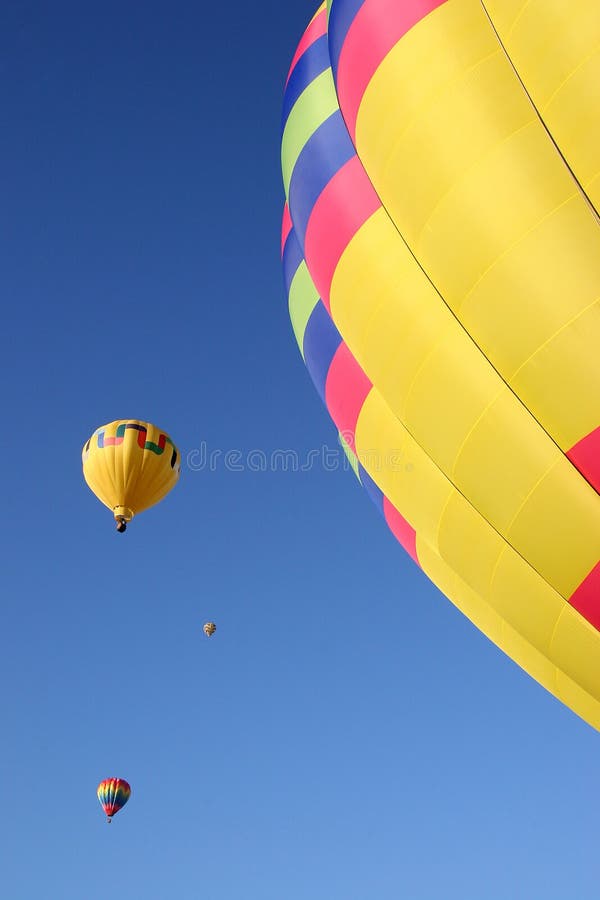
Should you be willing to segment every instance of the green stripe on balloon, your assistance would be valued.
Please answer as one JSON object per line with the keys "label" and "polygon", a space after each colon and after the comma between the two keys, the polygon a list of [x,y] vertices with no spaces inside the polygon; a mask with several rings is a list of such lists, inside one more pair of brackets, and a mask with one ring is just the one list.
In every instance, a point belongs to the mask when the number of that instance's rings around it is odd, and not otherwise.
{"label": "green stripe on balloon", "polygon": [[332,76],[331,69],[327,69],[310,84],[300,96],[292,108],[283,133],[281,152],[282,169],[285,193],[287,198],[293,169],[302,150],[312,135],[326,119],[339,109]]}
{"label": "green stripe on balloon", "polygon": [[341,446],[358,480],[360,481],[359,463],[358,459],[344,438],[341,432],[338,432],[338,438]]}
{"label": "green stripe on balloon", "polygon": [[309,273],[305,262],[303,261],[298,268],[291,283],[289,293],[289,313],[295,337],[304,359],[304,336],[309,319],[320,298]]}

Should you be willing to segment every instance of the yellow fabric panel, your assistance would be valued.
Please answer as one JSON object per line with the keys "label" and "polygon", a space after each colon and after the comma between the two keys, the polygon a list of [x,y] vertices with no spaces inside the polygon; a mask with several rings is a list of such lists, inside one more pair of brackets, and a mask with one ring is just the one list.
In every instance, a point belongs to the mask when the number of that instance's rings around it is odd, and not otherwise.
{"label": "yellow fabric panel", "polygon": [[[346,341],[351,337],[353,353],[364,363],[370,361],[369,374],[391,401],[397,416],[405,418],[408,389],[426,356],[442,339],[444,330],[454,329],[456,323],[389,220],[384,209],[379,209],[365,224],[352,242],[352,256],[344,255],[335,272],[331,302],[335,320]],[[519,396],[528,397],[541,420],[548,423],[558,408],[562,417],[551,430],[560,447],[569,448],[600,422],[600,372],[597,350],[600,345],[600,305],[594,302],[562,329],[556,330],[559,324],[550,308],[541,310],[522,308],[519,295],[514,291],[511,271],[497,267],[505,281],[486,317],[480,317],[478,323],[484,353],[499,335],[503,334],[503,369],[510,372],[525,355],[529,357],[509,382]],[[550,282],[569,295],[572,273],[555,264],[553,255],[548,259],[539,258],[540,269],[545,263]],[[592,297],[598,281],[590,276],[581,295],[585,299]],[[527,259],[524,255],[524,277],[528,286]],[[548,386],[548,372],[552,373],[552,385]],[[469,351],[459,348],[459,356]],[[400,340],[403,353],[397,353]],[[535,346],[540,349],[528,356]]]}
{"label": "yellow fabric panel", "polygon": [[[484,411],[495,399],[499,391],[505,390],[504,385],[476,347],[455,323],[443,333],[440,343],[433,344],[415,375],[406,400],[406,424],[408,429],[427,450],[450,478],[465,440],[480,419]],[[482,498],[488,492],[483,484]]]}
{"label": "yellow fabric panel", "polygon": [[520,0],[508,3],[504,0],[486,0],[485,5],[506,50],[535,105],[553,137],[580,183],[593,194],[591,198],[598,209],[600,198],[600,185],[592,180],[600,172],[600,4],[595,0]]}
{"label": "yellow fabric panel", "polygon": [[[437,548],[437,524],[444,508],[453,491],[452,485],[448,482],[427,455],[392,414],[378,391],[372,390],[362,407],[355,434],[356,455],[362,464],[390,500],[418,533],[433,546]],[[398,466],[387,466],[382,462],[391,456],[402,461]]]}
{"label": "yellow fabric panel", "polygon": [[[354,355],[395,413],[426,451],[447,474],[451,474],[465,438],[487,407],[506,387],[441,300],[399,236],[384,210],[380,210],[361,227],[343,253],[334,273],[330,292],[332,316]],[[510,449],[511,431],[502,435]],[[516,455],[519,445],[515,442],[512,452]],[[367,289],[370,303],[364,303]]]}
{"label": "yellow fabric panel", "polygon": [[[463,117],[470,117],[469,96],[461,94],[461,88],[470,74],[476,87],[481,60],[494,59],[502,65],[501,54],[491,29],[481,28],[481,10],[476,2],[460,3],[457,16],[457,0],[451,0],[432,12],[407,32],[374,73],[360,107],[356,124],[356,143],[358,154],[369,172],[378,174],[374,184],[385,205],[386,201],[379,190],[379,173],[394,176],[387,171],[393,164],[393,159],[402,157],[402,148],[415,142],[415,131],[420,141],[421,158],[419,168],[403,180],[403,232],[410,244],[418,233],[421,209],[435,206],[453,166],[464,166],[463,153],[469,152],[474,160],[485,150],[488,139],[485,133],[476,130],[470,143],[454,127],[455,118],[445,113],[449,94],[455,105],[463,104]],[[511,118],[504,129],[514,130],[531,117],[529,107],[525,103],[520,110],[499,110]],[[495,92],[488,96],[490,126],[497,130],[501,127],[496,118],[496,92],[493,83],[484,88]]]}
{"label": "yellow fabric panel", "polygon": [[[485,410],[465,439],[456,460],[453,472],[453,480],[486,518],[505,536],[523,503],[534,491],[536,486],[558,459],[564,459],[559,449],[547,437],[511,392],[505,386]],[[581,479],[572,471],[572,482],[577,485]],[[565,512],[560,508],[553,513],[560,519]],[[524,547],[518,546],[519,552],[524,553]],[[586,569],[580,580],[588,573]]]}
{"label": "yellow fabric panel", "polygon": [[[417,540],[419,558],[423,568],[429,578],[473,624],[518,665],[550,692],[596,729],[600,731],[599,677],[595,682],[584,672],[589,665],[581,645],[573,660],[561,653],[562,664],[574,665],[573,672],[579,674],[581,670],[584,683],[592,682],[589,692],[579,685],[553,662],[550,641],[559,613],[565,608],[581,619],[559,596],[548,591],[547,586],[514,554],[506,552],[501,561],[510,560],[509,565],[521,564],[524,593],[514,590],[518,580],[513,573],[507,573],[504,592],[498,596],[497,591],[487,602],[458,578],[429,546]],[[584,651],[598,656],[600,647],[596,632],[596,640]],[[519,622],[519,631],[510,625],[510,621]],[[506,608],[503,603],[512,604],[516,609]],[[540,650],[537,644],[543,647],[546,639],[548,646]]]}
{"label": "yellow fabric panel", "polygon": [[[570,448],[592,431],[600,422],[600,315],[600,301],[596,300],[540,347],[515,373],[510,380],[510,385],[518,395],[529,398],[541,421],[548,422],[554,421],[553,435],[561,447]],[[548,372],[552,372],[552,383],[549,389]],[[556,410],[560,410],[560,417],[556,417]]]}
{"label": "yellow fabric panel", "polygon": [[[494,351],[501,366],[510,377],[537,348],[598,298],[600,275],[600,263],[596,257],[597,237],[586,243],[585,237],[590,219],[589,209],[575,197],[522,237],[495,264],[464,296],[460,305],[460,317],[467,328],[481,329],[481,346]],[[504,330],[495,335],[494,326]],[[519,328],[515,327],[517,315]],[[489,212],[493,216],[493,206]]]}
{"label": "yellow fabric panel", "polygon": [[[331,286],[330,299],[332,314],[337,326],[346,342],[350,341],[353,355],[364,367],[368,366],[371,380],[376,381],[394,406],[394,410],[403,420],[405,412],[404,403],[416,373],[431,350],[442,338],[443,333],[456,325],[455,321],[399,236],[384,209],[379,208],[362,226],[337,265]],[[389,339],[381,340],[387,334]]]}
{"label": "yellow fabric panel", "polygon": [[599,632],[570,606],[566,604],[559,619],[552,642],[551,651],[560,669],[569,672],[583,690],[590,692],[596,692],[600,679],[600,656],[598,644]]}
{"label": "yellow fabric panel", "polygon": [[[519,631],[525,641],[534,645],[541,653],[550,654],[555,627],[566,604],[557,592],[549,590],[547,585],[522,557],[511,551],[510,546],[506,543],[493,573],[488,598],[490,603],[502,619],[514,625],[518,623]],[[515,590],[515,584],[519,584],[519,590]]]}
{"label": "yellow fabric panel", "polygon": [[417,552],[420,565],[426,575],[447,598],[479,629],[491,640],[497,645],[501,646],[504,621],[491,605],[472,589],[448,566],[434,549],[417,535]]}
{"label": "yellow fabric panel", "polygon": [[[535,128],[543,144],[545,135],[525,94],[517,92],[511,97],[515,77],[509,63],[497,45],[491,54],[488,40],[479,59],[469,61],[470,66],[452,80],[442,79],[409,118],[404,116],[403,101],[406,94],[412,99],[412,87],[407,91],[404,63],[405,43],[416,40],[413,30],[401,39],[376,71],[363,97],[357,121],[357,150],[384,204],[417,256],[420,244],[431,254],[433,241],[438,251],[447,256],[449,250],[435,229],[436,214],[444,218],[447,208],[455,205],[466,191],[462,221],[453,220],[453,230],[466,240],[482,219],[485,229],[477,241],[475,257],[465,253],[457,261],[463,277],[455,283],[456,297],[447,298],[452,305],[477,278],[480,262],[495,249],[496,237],[512,236],[509,220],[511,210],[508,201],[499,214],[489,216],[490,206],[498,200],[504,205],[507,190],[513,194],[512,185],[496,181],[494,191],[484,182],[487,175],[506,179],[506,169],[514,168],[514,154],[517,149],[510,145],[510,138],[521,139],[521,133]],[[439,49],[430,43],[428,32],[422,28],[419,33],[422,72],[429,79],[429,57]],[[570,179],[564,178],[560,198],[574,190]],[[445,8],[456,9],[457,4],[452,2],[443,6],[424,21],[436,18]],[[447,57],[452,36],[448,35],[439,51]],[[389,133],[387,143],[378,131],[385,121]],[[516,188],[517,202],[525,202]],[[467,32],[462,39],[471,40],[472,34]],[[529,205],[522,215],[526,222]]]}
{"label": "yellow fabric panel", "polygon": [[[430,548],[418,542],[419,557],[428,576],[436,585],[471,622],[517,664],[544,687],[573,710],[595,728],[600,730],[600,703],[598,699],[598,685],[589,694],[555,665],[548,656],[528,640],[527,632],[520,633],[512,627],[487,603],[460,580]],[[564,602],[556,597],[557,604],[564,608]],[[511,584],[511,593],[514,597],[514,579]],[[596,646],[593,652],[598,653],[600,647]],[[542,598],[534,593],[538,602]],[[521,599],[522,608],[526,606]]]}
{"label": "yellow fabric panel", "polygon": [[[590,388],[590,366],[595,367],[600,339],[599,317],[590,318],[590,330],[578,328],[574,323],[600,296],[600,229],[594,215],[545,130],[497,38],[480,3],[473,0],[450,0],[411,29],[384,59],[367,88],[358,113],[356,142],[359,156],[394,223],[438,291],[485,354],[559,446],[565,451],[600,424],[600,394]],[[575,365],[569,364],[568,379],[555,353],[543,352],[560,334]],[[380,348],[385,358],[390,345],[385,341]]]}
{"label": "yellow fabric panel", "polygon": [[493,575],[506,543],[503,539],[493,528],[482,526],[481,517],[456,490],[451,496],[441,516],[438,527],[438,548],[441,557],[454,571],[468,573],[468,585],[482,597],[489,596]]}
{"label": "yellow fabric panel", "polygon": [[568,598],[600,559],[600,505],[598,496],[592,487],[582,478],[574,478],[574,468],[564,456],[559,456],[555,464],[535,487],[518,512],[507,533],[508,540],[564,597]]}
{"label": "yellow fabric panel", "polygon": [[[600,557],[600,503],[584,480],[493,369],[430,285],[383,209],[365,221],[342,254],[331,284],[331,311],[335,321],[349,347],[395,417],[404,425],[418,451],[428,456],[473,507],[567,599]],[[419,494],[414,508],[398,505],[401,513],[410,508],[409,522],[417,522]]]}
{"label": "yellow fabric panel", "polygon": [[[454,487],[393,414],[377,390],[372,390],[362,408],[356,430],[357,456],[384,493],[417,532],[470,587],[479,593],[487,594],[497,565],[506,543],[485,518],[480,515]],[[380,459],[385,459],[396,453],[402,464],[397,466],[372,466],[370,452],[374,447],[378,448]]]}
{"label": "yellow fabric panel", "polygon": [[[416,249],[417,256],[424,261],[426,268],[432,263],[435,269],[434,281],[443,287],[444,297],[453,309],[460,312],[474,290],[483,285],[486,294],[493,294],[496,264],[511,265],[513,253],[519,262],[527,253],[527,264],[520,269],[512,265],[512,288],[523,297],[522,275],[527,274],[527,282],[531,282],[532,261],[528,256],[528,242],[537,250],[539,231],[551,233],[544,248],[547,255],[555,237],[569,239],[574,216],[568,202],[580,213],[578,222],[581,240],[586,241],[592,237],[596,240],[593,218],[564,167],[555,167],[556,154],[540,125],[531,123],[504,140],[467,171],[461,172],[460,183],[448,184],[448,189],[424,222]],[[533,295],[539,299],[540,311],[553,305],[545,290],[550,284],[539,283],[545,272],[538,268]],[[572,318],[575,300],[558,295],[557,302],[567,303],[567,317]],[[457,230],[460,235],[461,253],[457,256]],[[521,157],[522,163],[515,167],[515,158]],[[407,164],[414,168],[416,159]]]}
{"label": "yellow fabric panel", "polygon": [[[600,728],[600,663],[600,634],[586,622],[527,564],[451,486],[395,419],[377,391],[372,390],[360,414],[356,432],[357,453],[363,462],[369,455],[365,448],[378,447],[380,459],[400,450],[404,464],[395,470],[387,467],[367,466],[371,476],[413,527],[417,526],[417,553],[422,570],[478,628],[545,687],[569,705],[595,727]],[[564,667],[578,682],[556,670]]]}

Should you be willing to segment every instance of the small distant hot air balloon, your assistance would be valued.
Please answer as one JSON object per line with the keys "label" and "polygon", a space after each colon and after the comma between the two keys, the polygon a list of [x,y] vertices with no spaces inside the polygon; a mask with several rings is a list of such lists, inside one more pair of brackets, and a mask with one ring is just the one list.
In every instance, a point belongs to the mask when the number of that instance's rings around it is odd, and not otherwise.
{"label": "small distant hot air balloon", "polygon": [[117,420],[97,429],[85,445],[82,452],[83,472],[86,483],[103,504],[112,510],[117,524],[117,531],[124,532],[127,524],[134,516],[159,502],[174,486],[178,479],[180,471],[180,454],[169,436],[152,424],[136,420]]}
{"label": "small distant hot air balloon", "polygon": [[209,637],[215,633],[216,629],[216,624],[212,622],[208,622],[204,624],[203,629],[204,633]]}
{"label": "small distant hot air balloon", "polygon": [[107,816],[108,823],[110,823],[112,817],[126,804],[130,797],[131,793],[131,788],[127,781],[119,778],[111,778],[103,780],[98,786],[97,795],[100,803]]}

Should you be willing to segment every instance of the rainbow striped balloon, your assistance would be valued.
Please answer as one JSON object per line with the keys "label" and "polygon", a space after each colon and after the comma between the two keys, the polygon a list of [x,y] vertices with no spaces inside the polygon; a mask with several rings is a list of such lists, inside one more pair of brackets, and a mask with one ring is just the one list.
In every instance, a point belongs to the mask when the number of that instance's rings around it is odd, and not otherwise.
{"label": "rainbow striped balloon", "polygon": [[283,103],[282,168],[286,199],[282,238],[283,267],[293,329],[308,370],[331,415],[359,477],[403,547],[443,593],[497,645],[561,701],[600,730],[600,7],[597,0],[550,3],[545,0],[328,0],[313,17],[292,60]]}
{"label": "rainbow striped balloon", "polygon": [[97,789],[97,793],[98,799],[110,823],[111,817],[117,813],[129,800],[131,793],[131,788],[127,781],[119,778],[109,778],[100,782]]}

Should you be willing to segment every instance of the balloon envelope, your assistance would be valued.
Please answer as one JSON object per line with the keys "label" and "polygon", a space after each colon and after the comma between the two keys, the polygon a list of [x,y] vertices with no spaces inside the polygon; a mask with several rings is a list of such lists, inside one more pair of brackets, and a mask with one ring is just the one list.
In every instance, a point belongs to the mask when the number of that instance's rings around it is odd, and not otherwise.
{"label": "balloon envelope", "polygon": [[291,63],[283,105],[282,166],[286,198],[282,238],[283,268],[294,333],[315,386],[325,402],[359,478],[402,545],[426,574],[485,634],[551,692],[596,728],[600,728],[600,228],[600,8],[595,0],[574,0],[574,6],[538,0],[332,0],[314,15]]}
{"label": "balloon envelope", "polygon": [[176,484],[180,471],[180,455],[172,440],[164,431],[149,423],[136,420],[118,420],[98,428],[85,445],[82,452],[83,472],[87,484],[102,503],[112,510],[115,518],[128,522],[137,514],[159,502]]}
{"label": "balloon envelope", "polygon": [[204,633],[208,636],[212,636],[216,630],[216,624],[212,622],[204,623],[203,629]]}
{"label": "balloon envelope", "polygon": [[127,781],[119,778],[111,778],[103,780],[98,786],[97,795],[100,803],[105,813],[109,819],[125,805],[129,799],[131,794],[131,788]]}

